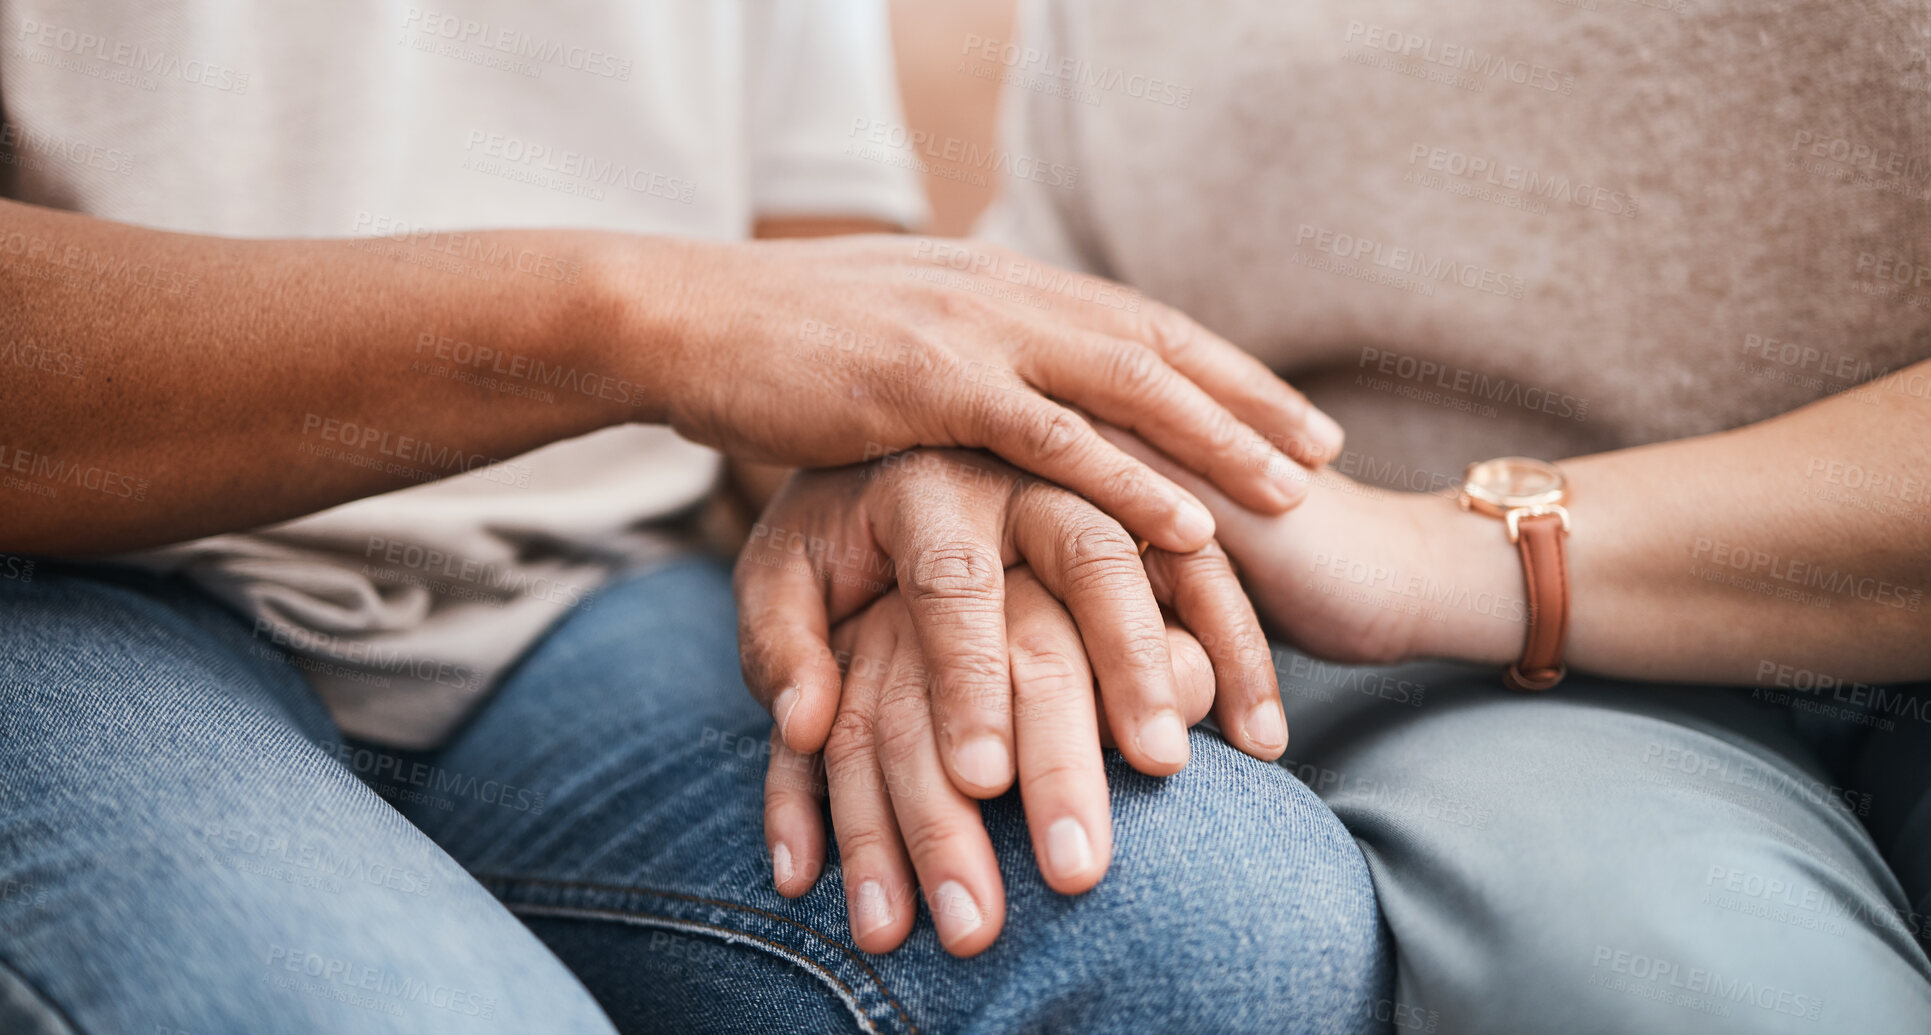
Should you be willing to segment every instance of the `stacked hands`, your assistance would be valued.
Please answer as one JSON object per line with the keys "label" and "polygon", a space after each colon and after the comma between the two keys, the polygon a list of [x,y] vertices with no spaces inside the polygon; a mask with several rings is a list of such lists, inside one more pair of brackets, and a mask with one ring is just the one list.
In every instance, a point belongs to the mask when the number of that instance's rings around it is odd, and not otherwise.
{"label": "stacked hands", "polygon": [[[1369,535],[1360,512],[1374,493],[1321,493],[1321,506],[1292,511],[1332,474],[1311,472],[1340,451],[1341,429],[1252,357],[1174,311],[1148,301],[1135,313],[1081,302],[1093,286],[1072,282],[1037,309],[951,286],[872,294],[860,280],[849,295],[817,296],[815,318],[902,346],[811,372],[831,401],[793,428],[729,414],[798,409],[784,370],[736,371],[731,405],[717,399],[709,417],[671,415],[684,434],[756,459],[849,466],[796,472],[768,507],[736,567],[746,685],[775,718],[766,793],[766,833],[779,892],[804,895],[824,871],[823,793],[838,837],[852,936],[865,952],[891,951],[910,933],[920,886],[946,950],[967,957],[990,946],[1003,924],[1004,886],[976,803],[1019,787],[1038,864],[1049,887],[1069,895],[1094,887],[1108,868],[1112,837],[1101,747],[1115,747],[1141,773],[1169,776],[1188,763],[1187,729],[1211,711],[1227,740],[1260,760],[1278,759],[1288,738],[1267,637],[1222,545],[1244,564],[1269,620],[1302,645],[1331,657],[1370,660],[1401,655],[1412,638],[1382,613],[1336,614],[1335,602],[1300,600],[1283,575],[1306,560],[1305,542],[1350,541],[1389,550],[1412,524],[1397,517]],[[828,248],[902,263],[904,239],[850,239],[770,247],[805,260]],[[799,324],[807,314],[763,311],[746,319]],[[718,330],[770,340],[769,326]],[[726,430],[762,426],[768,438],[750,440]],[[880,459],[854,465],[855,442]],[[811,776],[822,752],[825,786]]]}

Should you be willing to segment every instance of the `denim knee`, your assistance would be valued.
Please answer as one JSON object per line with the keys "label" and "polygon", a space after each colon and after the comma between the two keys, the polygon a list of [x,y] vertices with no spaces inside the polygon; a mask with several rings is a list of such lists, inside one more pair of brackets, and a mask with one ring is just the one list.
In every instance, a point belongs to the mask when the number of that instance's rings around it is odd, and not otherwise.
{"label": "denim knee", "polygon": [[[1376,1005],[1390,993],[1390,958],[1365,860],[1348,832],[1314,794],[1280,767],[1244,756],[1214,734],[1196,730],[1191,764],[1179,774],[1161,780],[1134,772],[1116,752],[1107,755],[1116,847],[1111,868],[1097,888],[1077,897],[1055,896],[1032,876],[1014,881],[1006,939],[1031,959],[1016,967],[1009,991],[981,1021],[987,1031],[1011,1027],[1044,1030],[1351,1032],[1377,1030]],[[1044,916],[1021,898],[1043,900]]]}

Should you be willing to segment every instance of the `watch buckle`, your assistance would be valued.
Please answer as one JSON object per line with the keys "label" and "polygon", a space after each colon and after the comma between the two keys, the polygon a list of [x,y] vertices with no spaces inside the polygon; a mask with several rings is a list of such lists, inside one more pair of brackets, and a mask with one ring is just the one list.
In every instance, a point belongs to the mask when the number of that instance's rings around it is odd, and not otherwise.
{"label": "watch buckle", "polygon": [[1570,519],[1565,507],[1559,504],[1543,504],[1534,506],[1511,508],[1504,513],[1508,541],[1512,544],[1518,543],[1520,536],[1519,522],[1526,518],[1553,514],[1559,517],[1562,529],[1565,535],[1570,533]]}

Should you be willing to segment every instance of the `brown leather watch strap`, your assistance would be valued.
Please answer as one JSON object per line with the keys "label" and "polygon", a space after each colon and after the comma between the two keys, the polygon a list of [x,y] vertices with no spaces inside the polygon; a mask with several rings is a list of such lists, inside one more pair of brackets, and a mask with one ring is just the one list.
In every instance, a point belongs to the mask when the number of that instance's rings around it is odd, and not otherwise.
{"label": "brown leather watch strap", "polygon": [[1523,564],[1528,604],[1528,626],[1522,657],[1505,672],[1504,684],[1513,690],[1546,690],[1558,684],[1567,673],[1562,661],[1565,646],[1569,605],[1569,584],[1562,517],[1554,513],[1521,518],[1517,543]]}

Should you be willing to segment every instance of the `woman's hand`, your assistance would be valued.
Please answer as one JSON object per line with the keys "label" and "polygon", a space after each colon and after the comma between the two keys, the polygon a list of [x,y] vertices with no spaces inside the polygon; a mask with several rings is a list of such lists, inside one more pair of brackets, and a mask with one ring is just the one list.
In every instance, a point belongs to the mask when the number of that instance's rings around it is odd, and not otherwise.
{"label": "woman's hand", "polygon": [[[914,887],[923,888],[942,945],[955,956],[973,956],[993,943],[1005,920],[1003,882],[977,803],[954,787],[939,759],[929,670],[904,597],[891,593],[839,627],[836,636],[841,655],[849,658],[845,688],[823,759],[825,787],[819,787],[814,759],[791,751],[774,729],[766,787],[766,833],[777,889],[790,898],[804,894],[822,872],[826,861],[821,799],[828,788],[833,828],[838,839],[852,938],[863,951],[882,954],[901,945],[915,921]],[[1003,618],[1010,647],[1020,792],[1038,864],[1048,886],[1066,895],[1094,887],[1108,867],[1112,847],[1108,793],[1101,757],[1102,730],[1087,653],[1073,618],[1032,573],[1020,566],[1008,572]],[[1184,721],[1190,725],[1205,715],[1214,696],[1214,675],[1204,649],[1187,631],[1168,625],[1159,633],[1167,642]]]}
{"label": "woman's hand", "polygon": [[1020,674],[1010,667],[1008,566],[1024,561],[1034,582],[1069,612],[1100,689],[1108,731],[1132,766],[1151,775],[1171,775],[1187,762],[1186,717],[1161,609],[1165,605],[1209,650],[1217,707],[1230,741],[1259,758],[1277,758],[1287,741],[1272,661],[1253,608],[1218,545],[1183,554],[1151,549],[1144,560],[1121,525],[1086,500],[973,450],[916,450],[861,466],[795,473],[755,527],[736,567],[741,649],[747,685],[778,721],[778,734],[792,751],[809,754],[823,747],[839,705],[841,675],[828,642],[828,628],[896,587],[928,676],[939,763],[960,792],[985,799],[1010,787],[1015,753],[1011,703]]}
{"label": "woman's hand", "polygon": [[1212,519],[1198,501],[1097,435],[1073,406],[1137,433],[1253,510],[1275,514],[1298,502],[1300,468],[1288,455],[1316,465],[1340,450],[1341,429],[1260,363],[1177,312],[1104,280],[1067,273],[991,246],[882,235],[742,244],[689,243],[671,271],[652,265],[632,278],[637,297],[673,293],[670,318],[653,308],[651,329],[622,328],[622,340],[665,340],[669,362],[650,374],[666,380],[665,417],[684,436],[748,459],[810,467],[846,464],[921,445],[983,447],[1025,470],[1086,496],[1134,533],[1167,550],[1198,550],[1213,536]]}
{"label": "woman's hand", "polygon": [[[1285,515],[1258,515],[1234,502],[1168,458],[1115,429],[1101,429],[1109,439],[1200,495],[1217,516],[1217,538],[1240,569],[1242,581],[1261,617],[1278,635],[1315,657],[1345,663],[1391,663],[1422,655],[1491,660],[1499,642],[1504,653],[1519,647],[1526,614],[1520,567],[1498,521],[1466,515],[1442,495],[1381,490],[1327,470],[1310,473],[1305,501]],[[1473,523],[1478,534],[1448,546],[1429,532],[1452,524]]]}

